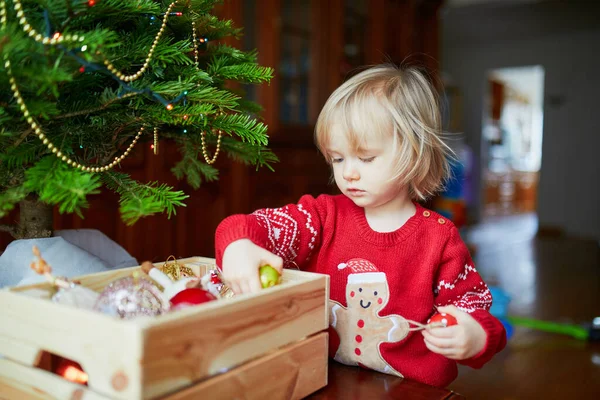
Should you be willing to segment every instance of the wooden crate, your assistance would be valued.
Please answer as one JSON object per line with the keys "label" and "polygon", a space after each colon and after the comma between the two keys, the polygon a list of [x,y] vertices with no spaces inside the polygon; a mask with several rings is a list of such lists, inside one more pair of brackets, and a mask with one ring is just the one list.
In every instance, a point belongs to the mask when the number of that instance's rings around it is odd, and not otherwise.
{"label": "wooden crate", "polygon": [[[143,317],[125,321],[103,314],[67,306],[48,301],[51,291],[49,283],[0,290],[0,353],[6,358],[0,358],[0,398],[118,399],[189,398],[302,398],[327,384],[327,320],[328,276],[285,269],[282,284],[256,294],[242,295],[205,304],[156,317]],[[48,353],[64,357],[79,363],[89,377],[88,386],[77,385],[41,368],[41,356]],[[83,285],[98,291],[115,279],[131,275],[139,266],[77,278]],[[181,260],[198,274],[214,265],[214,259],[195,257]]]}

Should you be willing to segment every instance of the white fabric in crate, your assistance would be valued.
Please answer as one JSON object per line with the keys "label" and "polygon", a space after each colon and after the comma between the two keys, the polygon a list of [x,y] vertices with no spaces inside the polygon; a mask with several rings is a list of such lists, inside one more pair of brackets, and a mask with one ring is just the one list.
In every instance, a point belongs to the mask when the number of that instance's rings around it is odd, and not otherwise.
{"label": "white fabric in crate", "polygon": [[10,243],[0,257],[0,287],[11,286],[17,286],[45,281],[45,278],[32,271],[29,266],[34,259],[32,249],[34,245],[38,247],[43,257],[53,269],[52,273],[56,276],[73,277],[92,273],[101,272],[138,265],[137,260],[130,255],[119,245],[97,230],[83,229],[79,230],[64,230],[55,232],[56,237],[37,239],[30,239],[16,240]]}

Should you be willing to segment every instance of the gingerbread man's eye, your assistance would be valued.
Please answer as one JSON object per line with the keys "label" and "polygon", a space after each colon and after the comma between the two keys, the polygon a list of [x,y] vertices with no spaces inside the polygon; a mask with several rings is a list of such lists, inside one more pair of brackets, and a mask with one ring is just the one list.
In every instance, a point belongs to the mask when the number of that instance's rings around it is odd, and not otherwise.
{"label": "gingerbread man's eye", "polygon": [[376,291],[374,291],[374,295],[377,296],[378,292]]}
{"label": "gingerbread man's eye", "polygon": [[362,292],[362,288],[359,288],[359,292]]}

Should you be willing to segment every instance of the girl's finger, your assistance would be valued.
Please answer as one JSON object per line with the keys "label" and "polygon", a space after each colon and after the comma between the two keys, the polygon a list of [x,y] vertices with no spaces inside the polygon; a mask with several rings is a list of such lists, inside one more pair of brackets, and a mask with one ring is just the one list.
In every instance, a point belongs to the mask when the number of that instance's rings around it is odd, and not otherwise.
{"label": "girl's finger", "polygon": [[450,338],[455,337],[460,333],[461,329],[463,328],[457,325],[452,325],[454,326],[446,327],[429,328],[425,330],[432,335],[432,336],[442,338]]}
{"label": "girl's finger", "polygon": [[235,294],[241,294],[240,286],[239,285],[237,281],[226,281],[227,284],[234,293]]}
{"label": "girl's finger", "polygon": [[283,259],[279,256],[267,251],[266,250],[263,254],[262,259],[262,263],[260,264],[267,264],[274,268],[281,274],[283,269]]}
{"label": "girl's finger", "polygon": [[426,331],[422,331],[425,340],[439,348],[448,349],[456,347],[456,341],[452,338],[436,337],[432,335],[428,332]]}
{"label": "girl's finger", "polygon": [[241,280],[239,284],[241,291],[241,293],[247,294],[245,293],[251,293],[251,289],[250,287],[249,280]]}
{"label": "girl's finger", "polygon": [[424,342],[427,348],[434,353],[442,355],[448,358],[456,357],[455,351],[452,349],[446,349],[438,347],[431,343],[426,340]]}
{"label": "girl's finger", "polygon": [[254,276],[249,279],[248,283],[248,287],[251,293],[257,293],[261,291],[262,290],[262,286],[258,277],[259,276]]}

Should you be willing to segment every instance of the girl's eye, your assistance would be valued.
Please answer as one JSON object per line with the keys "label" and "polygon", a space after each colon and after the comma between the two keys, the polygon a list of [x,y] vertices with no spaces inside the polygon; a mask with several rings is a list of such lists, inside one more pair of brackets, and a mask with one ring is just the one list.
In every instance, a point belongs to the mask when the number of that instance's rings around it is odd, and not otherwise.
{"label": "girl's eye", "polygon": [[367,163],[373,162],[372,161],[376,158],[374,157],[371,157],[367,158],[360,158],[361,161]]}
{"label": "girl's eye", "polygon": [[339,163],[343,161],[343,158],[332,158],[332,163]]}

